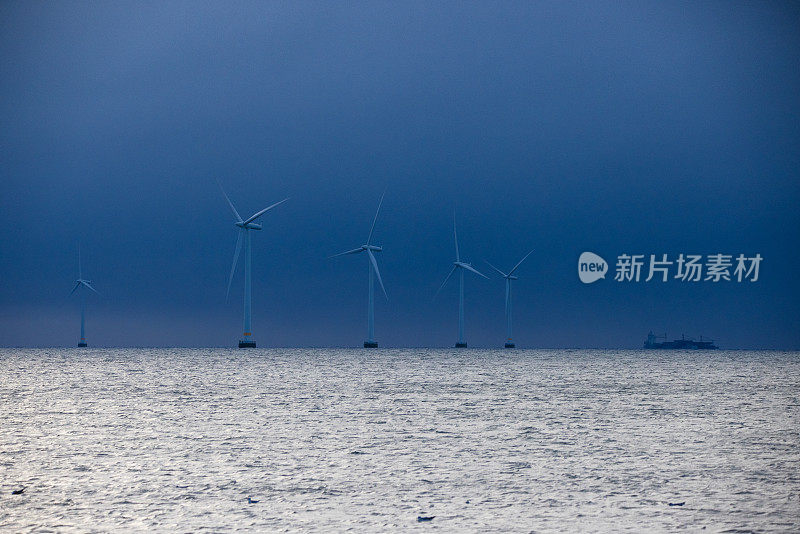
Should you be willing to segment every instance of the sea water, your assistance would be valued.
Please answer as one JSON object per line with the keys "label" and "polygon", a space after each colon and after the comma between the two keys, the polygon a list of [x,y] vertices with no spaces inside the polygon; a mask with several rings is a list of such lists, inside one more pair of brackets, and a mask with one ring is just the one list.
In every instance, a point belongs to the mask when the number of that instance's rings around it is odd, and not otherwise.
{"label": "sea water", "polygon": [[513,532],[633,531],[782,532],[800,530],[800,352],[707,351],[336,349],[89,349],[0,349],[0,532],[249,531],[383,532],[388,531]]}

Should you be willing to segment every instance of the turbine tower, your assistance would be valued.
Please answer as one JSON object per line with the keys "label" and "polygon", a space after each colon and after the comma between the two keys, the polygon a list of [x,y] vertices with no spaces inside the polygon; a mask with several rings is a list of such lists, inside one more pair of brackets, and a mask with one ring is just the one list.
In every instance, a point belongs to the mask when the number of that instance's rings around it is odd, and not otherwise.
{"label": "turbine tower", "polygon": [[385,190],[381,197],[366,243],[357,248],[330,256],[331,258],[344,255],[355,254],[366,252],[369,261],[368,266],[368,315],[367,319],[368,327],[367,339],[363,345],[366,348],[377,348],[378,344],[374,336],[374,278],[377,277],[379,283],[387,300],[388,300],[388,295],[385,290],[374,253],[382,251],[382,247],[374,245],[371,242],[376,221],[381,208],[382,202],[385,195]]}
{"label": "turbine tower", "polygon": [[459,251],[456,227],[455,212],[454,213],[454,237],[456,258],[453,263],[453,267],[437,291],[437,296],[454,272],[459,271],[459,305],[458,328],[458,340],[455,345],[455,348],[466,348],[467,346],[464,335],[464,270],[468,270],[478,275],[488,279],[487,277],[472,267],[470,263],[463,262],[460,258]]}
{"label": "turbine tower", "polygon": [[239,340],[239,348],[256,348],[256,343],[251,332],[251,258],[251,230],[262,230],[262,225],[254,222],[266,212],[290,199],[287,198],[271,205],[257,212],[248,218],[243,220],[222,187],[221,183],[217,182],[236,220],[235,225],[239,230],[232,266],[229,277],[226,299],[228,298],[232,281],[243,242],[245,249],[245,277],[244,300],[244,327],[243,338]]}
{"label": "turbine tower", "polygon": [[512,336],[512,309],[511,286],[511,281],[519,278],[513,274],[517,269],[528,257],[533,251],[532,250],[522,258],[513,268],[509,273],[505,273],[487,261],[486,263],[501,275],[505,280],[505,305],[506,329],[506,339],[504,347],[507,348],[515,348]]}
{"label": "turbine tower", "polygon": [[99,294],[92,286],[90,280],[83,280],[82,275],[80,245],[78,247],[78,258],[79,276],[73,289],[70,293],[71,296],[78,288],[82,288],[80,293],[81,305],[81,314],[80,337],[78,347],[88,347],[85,337],[85,313],[86,291],[88,289],[99,295]]}

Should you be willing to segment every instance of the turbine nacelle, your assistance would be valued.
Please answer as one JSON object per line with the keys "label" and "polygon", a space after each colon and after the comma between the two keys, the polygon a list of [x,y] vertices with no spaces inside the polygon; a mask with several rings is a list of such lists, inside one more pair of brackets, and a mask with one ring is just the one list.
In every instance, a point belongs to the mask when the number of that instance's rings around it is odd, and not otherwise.
{"label": "turbine nacelle", "polygon": [[488,265],[499,274],[504,278],[508,280],[518,280],[518,277],[514,273],[525,260],[532,254],[533,250],[531,250],[507,273],[501,270],[489,262],[485,260]]}
{"label": "turbine nacelle", "polygon": [[91,280],[79,279],[75,281],[75,285],[70,293],[71,296],[78,288],[82,286],[91,291],[99,295],[99,291],[98,293],[91,284],[92,284]]}
{"label": "turbine nacelle", "polygon": [[243,229],[256,230],[261,230],[263,225],[256,223],[235,222],[235,226],[236,226]]}
{"label": "turbine nacelle", "polygon": [[374,252],[380,252],[382,251],[382,247],[374,245],[366,244],[365,244],[361,246],[361,250],[370,250]]}

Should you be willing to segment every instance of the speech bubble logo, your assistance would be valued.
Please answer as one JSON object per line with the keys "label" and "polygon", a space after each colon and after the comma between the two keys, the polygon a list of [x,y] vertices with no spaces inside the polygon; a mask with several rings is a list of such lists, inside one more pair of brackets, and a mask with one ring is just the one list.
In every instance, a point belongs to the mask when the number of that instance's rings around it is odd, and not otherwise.
{"label": "speech bubble logo", "polygon": [[605,277],[608,267],[607,262],[600,256],[591,252],[584,252],[579,256],[578,267],[578,272],[581,282],[588,284],[592,283],[600,279]]}

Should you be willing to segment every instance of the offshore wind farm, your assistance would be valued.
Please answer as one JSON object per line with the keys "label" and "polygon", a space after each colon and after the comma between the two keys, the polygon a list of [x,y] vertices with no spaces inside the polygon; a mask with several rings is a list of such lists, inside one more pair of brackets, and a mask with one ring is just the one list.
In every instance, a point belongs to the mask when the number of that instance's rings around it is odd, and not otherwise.
{"label": "offshore wind farm", "polygon": [[[219,180],[215,181],[235,220],[234,224],[237,229],[237,238],[232,262],[227,281],[226,303],[229,297],[240,254],[244,248],[243,333],[237,344],[240,349],[256,348],[257,344],[252,332],[252,232],[263,230],[263,225],[257,221],[269,211],[289,200],[288,198],[275,202],[246,218],[242,217]],[[365,243],[356,248],[328,256],[330,258],[364,253],[367,260],[368,273],[367,310],[367,337],[363,344],[363,348],[378,348],[378,343],[375,337],[375,307],[374,298],[376,278],[387,303],[389,299],[375,254],[383,252],[383,246],[374,244],[373,237],[386,193],[385,189],[380,198]],[[453,237],[455,256],[452,268],[434,295],[434,300],[455,272],[459,273],[457,339],[454,348],[467,348],[465,333],[464,291],[464,272],[468,271],[484,278],[489,278],[474,268],[471,263],[461,260],[455,213],[453,213]],[[88,346],[85,335],[85,322],[86,290],[99,294],[92,285],[90,280],[82,279],[81,255],[78,247],[78,280],[69,295],[80,289],[80,340],[77,347],[84,348]],[[510,282],[517,279],[513,272],[530,256],[532,250],[516,264],[507,275],[489,263],[489,265],[505,278],[506,285],[505,308],[507,331],[505,348],[516,348],[512,341],[511,300]],[[275,308],[280,309],[281,303],[274,303]]]}

